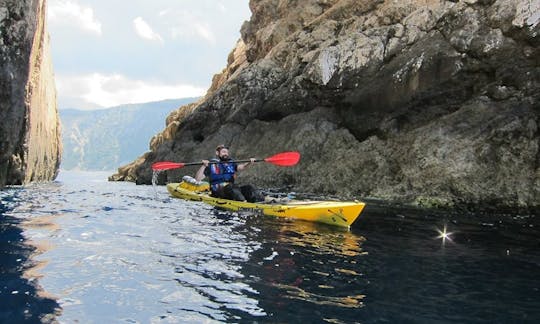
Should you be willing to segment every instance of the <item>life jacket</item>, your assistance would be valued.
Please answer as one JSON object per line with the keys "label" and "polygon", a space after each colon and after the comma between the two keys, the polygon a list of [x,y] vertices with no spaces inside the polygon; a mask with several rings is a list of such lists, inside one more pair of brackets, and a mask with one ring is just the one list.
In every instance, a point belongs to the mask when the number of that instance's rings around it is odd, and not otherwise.
{"label": "life jacket", "polygon": [[211,159],[211,163],[208,167],[209,171],[209,176],[211,188],[213,192],[226,185],[230,183],[234,183],[235,178],[235,174],[237,170],[237,165],[232,159],[226,162],[215,159]]}

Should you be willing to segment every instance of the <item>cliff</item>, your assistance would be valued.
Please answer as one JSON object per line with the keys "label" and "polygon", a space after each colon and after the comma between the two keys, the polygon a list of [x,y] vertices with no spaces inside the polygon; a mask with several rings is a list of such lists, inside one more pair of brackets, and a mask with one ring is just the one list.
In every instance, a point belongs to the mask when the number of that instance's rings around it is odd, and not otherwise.
{"label": "cliff", "polygon": [[[236,157],[264,157],[280,151],[297,150],[303,155],[300,164],[293,168],[280,168],[264,164],[252,168],[239,178],[262,187],[290,186],[297,191],[337,194],[341,196],[368,197],[425,205],[441,205],[486,204],[495,206],[526,207],[540,206],[539,136],[538,129],[540,65],[540,0],[464,0],[460,1],[414,0],[393,1],[387,0],[305,0],[251,0],[252,18],[241,27],[242,38],[229,57],[227,68],[214,78],[212,86],[205,98],[196,104],[183,107],[168,117],[166,129],[151,140],[151,151],[118,172],[112,179],[151,183],[151,163],[165,160],[194,161],[211,156],[217,143],[229,143]],[[179,173],[169,172],[166,181],[177,181]],[[192,169],[182,169],[180,173],[193,173]]]}
{"label": "cliff", "polygon": [[0,5],[0,170],[0,187],[9,184],[19,184],[35,181],[43,181],[55,179],[60,162],[61,149],[60,126],[56,102],[56,93],[51,59],[49,51],[49,40],[46,25],[46,0],[1,0]]}

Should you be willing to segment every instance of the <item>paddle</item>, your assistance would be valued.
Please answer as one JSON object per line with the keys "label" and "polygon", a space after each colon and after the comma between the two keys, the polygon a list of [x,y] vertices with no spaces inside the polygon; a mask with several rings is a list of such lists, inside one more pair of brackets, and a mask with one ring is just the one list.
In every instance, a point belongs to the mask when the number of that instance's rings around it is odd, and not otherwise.
{"label": "paddle", "polygon": [[[294,151],[292,152],[287,152],[279,153],[267,158],[263,159],[256,159],[255,162],[259,162],[263,161],[279,166],[292,166],[296,165],[299,161],[300,157],[300,153]],[[198,165],[202,165],[202,162],[192,162],[188,163],[174,162],[165,161],[163,162],[157,162],[152,165],[152,170],[156,171],[160,171],[181,168],[185,166]],[[251,162],[247,159],[245,160],[239,160],[233,161],[236,163],[240,163]],[[219,163],[217,162],[211,162],[209,163]]]}

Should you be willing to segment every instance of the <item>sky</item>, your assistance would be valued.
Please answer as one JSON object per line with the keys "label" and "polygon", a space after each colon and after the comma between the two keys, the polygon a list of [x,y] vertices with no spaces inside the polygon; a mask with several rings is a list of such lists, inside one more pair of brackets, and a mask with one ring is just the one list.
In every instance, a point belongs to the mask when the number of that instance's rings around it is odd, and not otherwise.
{"label": "sky", "polygon": [[204,96],[211,83],[212,76],[226,67],[227,57],[240,37],[240,28],[251,16],[247,0],[48,0],[48,22],[59,109],[73,108],[87,110],[111,107],[124,104],[157,101],[167,99]]}

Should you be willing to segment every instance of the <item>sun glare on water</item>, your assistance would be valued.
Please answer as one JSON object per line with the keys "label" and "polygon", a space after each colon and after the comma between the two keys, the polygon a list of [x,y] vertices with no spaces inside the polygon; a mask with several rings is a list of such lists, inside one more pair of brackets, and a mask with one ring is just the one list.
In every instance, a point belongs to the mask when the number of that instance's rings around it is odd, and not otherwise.
{"label": "sun glare on water", "polygon": [[452,241],[451,235],[454,233],[447,231],[447,227],[448,226],[444,225],[443,230],[437,229],[437,231],[439,234],[439,236],[437,236],[437,239],[441,239],[443,244],[444,245],[448,239],[449,242],[453,242]]}

